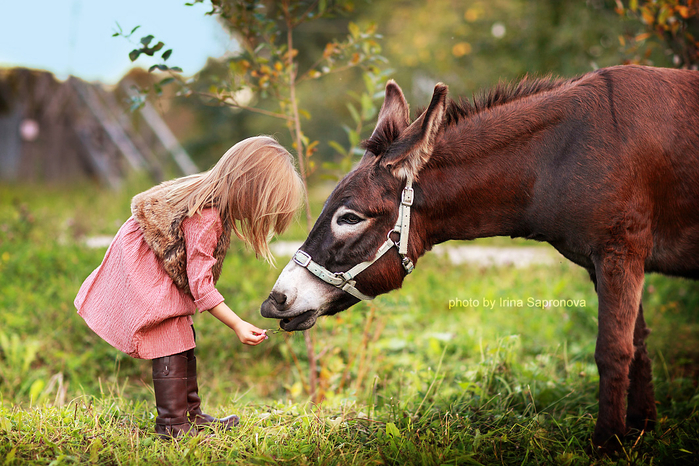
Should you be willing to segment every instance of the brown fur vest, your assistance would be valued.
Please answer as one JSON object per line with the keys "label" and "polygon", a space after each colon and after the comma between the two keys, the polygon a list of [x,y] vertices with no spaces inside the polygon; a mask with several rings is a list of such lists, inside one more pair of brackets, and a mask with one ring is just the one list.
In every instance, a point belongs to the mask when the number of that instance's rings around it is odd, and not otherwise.
{"label": "brown fur vest", "polygon": [[[172,181],[168,181],[135,196],[131,204],[131,212],[143,232],[145,241],[160,260],[165,270],[178,288],[191,295],[187,274],[187,258],[184,234],[181,228],[182,221],[186,218],[186,210],[182,209],[176,211],[165,201]],[[230,244],[230,238],[232,227],[228,222],[222,220],[223,230],[213,254],[217,261],[212,268],[212,272],[214,283],[218,281],[221,272],[224,259]]]}

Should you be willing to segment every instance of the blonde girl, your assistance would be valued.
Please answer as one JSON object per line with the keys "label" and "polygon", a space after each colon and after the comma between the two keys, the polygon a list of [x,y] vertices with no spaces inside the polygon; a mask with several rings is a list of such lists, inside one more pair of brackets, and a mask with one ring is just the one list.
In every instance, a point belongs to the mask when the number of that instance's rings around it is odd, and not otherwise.
{"label": "blonde girl", "polygon": [[228,428],[238,424],[239,418],[233,415],[219,420],[203,413],[200,408],[194,351],[195,341],[192,316],[196,311],[207,311],[234,331],[243,344],[257,345],[266,339],[265,331],[241,319],[228,307],[215,287],[233,232],[253,249],[257,256],[272,262],[268,242],[272,234],[283,232],[289,225],[301,201],[302,184],[288,152],[271,137],[259,136],[241,141],[228,150],[210,171],[162,183],[134,197],[131,207],[132,215],[118,231],[101,264],[84,282],[75,300],[75,306],[89,327],[114,347],[133,357],[152,360],[155,395],[158,414],[155,429],[162,437],[174,437],[199,430],[213,424]]}

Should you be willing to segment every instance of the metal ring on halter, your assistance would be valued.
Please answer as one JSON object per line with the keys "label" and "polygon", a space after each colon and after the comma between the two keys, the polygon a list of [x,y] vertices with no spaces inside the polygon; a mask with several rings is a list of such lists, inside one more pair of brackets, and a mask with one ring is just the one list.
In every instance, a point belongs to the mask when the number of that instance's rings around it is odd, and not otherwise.
{"label": "metal ring on halter", "polygon": [[[387,240],[393,242],[393,244],[397,247],[399,246],[400,234],[400,230],[394,228],[387,233]],[[390,236],[394,233],[398,233],[399,237],[399,240],[397,241],[392,240]]]}

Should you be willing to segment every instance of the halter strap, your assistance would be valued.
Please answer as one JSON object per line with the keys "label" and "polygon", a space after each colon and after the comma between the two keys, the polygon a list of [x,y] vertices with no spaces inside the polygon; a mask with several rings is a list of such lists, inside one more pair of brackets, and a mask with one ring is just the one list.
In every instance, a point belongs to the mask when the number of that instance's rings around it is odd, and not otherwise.
{"label": "halter strap", "polygon": [[401,203],[399,213],[398,221],[394,229],[399,235],[398,251],[401,257],[402,264],[407,274],[411,274],[415,266],[407,255],[410,221],[410,207],[412,206],[414,198],[414,191],[412,187],[412,178],[410,177],[406,180],[406,184],[401,194]]}
{"label": "halter strap", "polygon": [[[414,269],[414,264],[407,255],[410,221],[410,208],[413,204],[414,192],[412,185],[412,179],[408,178],[401,195],[401,202],[397,222],[393,229],[387,234],[387,239],[379,248],[373,259],[359,263],[346,272],[331,272],[327,269],[313,260],[309,254],[301,250],[297,250],[292,259],[297,264],[305,268],[311,273],[323,281],[344,291],[361,300],[371,300],[375,298],[362,293],[355,287],[356,282],[355,277],[378,260],[393,247],[397,247],[406,274],[410,274]],[[390,237],[393,232],[399,233],[399,242],[394,242]]]}

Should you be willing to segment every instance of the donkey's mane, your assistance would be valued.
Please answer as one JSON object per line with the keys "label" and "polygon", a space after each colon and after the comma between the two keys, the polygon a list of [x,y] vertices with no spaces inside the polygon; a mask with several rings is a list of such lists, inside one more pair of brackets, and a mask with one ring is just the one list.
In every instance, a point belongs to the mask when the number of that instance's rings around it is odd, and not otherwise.
{"label": "donkey's mane", "polygon": [[[517,82],[500,82],[495,87],[480,92],[473,96],[473,102],[467,100],[462,97],[457,101],[450,99],[447,103],[444,119],[444,126],[456,125],[460,120],[469,118],[486,110],[530,96],[555,89],[567,83],[572,82],[580,78],[567,79],[557,78],[550,76],[532,79],[527,76]],[[400,132],[393,122],[389,120],[386,124],[377,128],[370,138],[362,142],[360,146],[376,155],[380,155],[385,152],[395,139],[399,136]],[[417,116],[421,115],[425,109],[418,107]]]}
{"label": "donkey's mane", "polygon": [[[473,97],[473,103],[461,97],[458,101],[448,100],[444,122],[446,126],[456,124],[462,119],[471,117],[486,110],[530,96],[555,89],[573,80],[557,78],[550,76],[532,79],[527,76],[517,82],[499,82],[495,87],[480,92]],[[418,114],[422,113],[421,109]]]}

